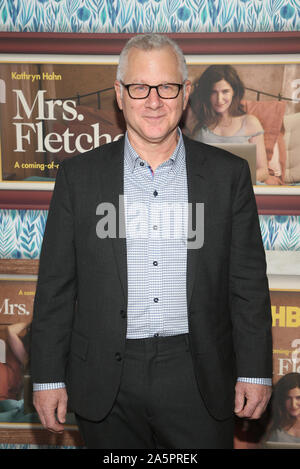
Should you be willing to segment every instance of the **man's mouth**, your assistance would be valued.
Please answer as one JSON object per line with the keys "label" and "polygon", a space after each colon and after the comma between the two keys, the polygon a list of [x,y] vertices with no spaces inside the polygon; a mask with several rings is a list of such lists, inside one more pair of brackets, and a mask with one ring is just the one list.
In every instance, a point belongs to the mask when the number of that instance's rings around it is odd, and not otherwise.
{"label": "man's mouth", "polygon": [[147,116],[142,116],[146,119],[154,120],[158,120],[164,117],[163,115],[155,116],[149,116],[145,115]]}

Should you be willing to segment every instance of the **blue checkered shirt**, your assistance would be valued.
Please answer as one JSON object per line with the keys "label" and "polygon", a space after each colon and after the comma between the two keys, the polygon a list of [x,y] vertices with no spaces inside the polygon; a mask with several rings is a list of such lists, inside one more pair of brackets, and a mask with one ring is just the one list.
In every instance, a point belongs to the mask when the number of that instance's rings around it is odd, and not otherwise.
{"label": "blue checkered shirt", "polygon": [[[167,336],[188,333],[188,324],[186,286],[187,241],[187,212],[185,211],[188,201],[187,180],[185,158],[185,149],[181,133],[179,129],[179,139],[175,150],[170,158],[159,166],[153,173],[148,163],[140,158],[131,145],[126,134],[125,140],[124,161],[124,190],[127,254],[128,282],[127,334],[128,339],[151,337],[156,335]],[[239,377],[239,381],[249,382],[259,384],[271,385],[273,380],[266,378],[247,378]],[[65,383],[47,383],[40,384],[34,383],[34,390],[51,389],[63,387]]]}
{"label": "blue checkered shirt", "polygon": [[186,290],[187,238],[185,217],[188,200],[187,181],[185,158],[185,150],[181,134],[179,142],[171,157],[160,165],[153,173],[148,163],[140,158],[132,147],[127,137],[125,138],[124,184],[128,278],[127,337],[131,339],[150,337],[156,335],[167,336],[188,333],[188,326]]}

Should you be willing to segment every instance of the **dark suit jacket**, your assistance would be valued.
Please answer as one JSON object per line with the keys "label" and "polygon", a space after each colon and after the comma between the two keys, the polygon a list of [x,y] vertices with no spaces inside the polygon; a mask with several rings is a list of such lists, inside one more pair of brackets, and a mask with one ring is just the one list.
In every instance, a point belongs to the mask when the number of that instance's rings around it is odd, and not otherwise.
{"label": "dark suit jacket", "polygon": [[[34,382],[66,381],[71,409],[87,419],[96,420],[104,418],[111,408],[120,384],[126,332],[127,284],[126,241],[123,237],[100,239],[96,236],[96,225],[99,220],[96,209],[100,202],[112,202],[117,209],[119,202],[119,195],[123,193],[123,157],[124,139],[64,161],[60,166],[48,216],[41,255],[32,329],[32,378]],[[268,285],[265,270],[265,257],[248,165],[245,161],[221,150],[185,138],[189,202],[205,203],[204,242],[202,249],[188,249],[187,278],[187,293],[190,342],[199,390],[211,414],[218,419],[228,418],[233,409],[235,380],[237,376],[250,377],[271,377],[272,368],[271,319]]]}

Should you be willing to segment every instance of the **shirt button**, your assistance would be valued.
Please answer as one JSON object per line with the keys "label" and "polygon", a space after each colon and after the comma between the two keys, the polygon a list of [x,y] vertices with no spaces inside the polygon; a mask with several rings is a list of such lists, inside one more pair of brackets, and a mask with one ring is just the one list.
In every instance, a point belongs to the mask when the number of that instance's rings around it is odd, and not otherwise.
{"label": "shirt button", "polygon": [[157,261],[153,261],[153,264],[154,266],[158,266],[158,262]]}
{"label": "shirt button", "polygon": [[115,357],[117,361],[121,361],[122,359],[121,355],[118,351],[115,355]]}
{"label": "shirt button", "polygon": [[153,227],[153,230],[157,230],[158,228],[157,224],[156,226],[155,224]]}
{"label": "shirt button", "polygon": [[158,194],[159,193],[155,190],[153,193],[153,194],[155,198]]}
{"label": "shirt button", "polygon": [[155,333],[154,336],[155,337],[159,337],[159,333]]}
{"label": "shirt button", "polygon": [[158,297],[154,298],[154,302],[156,303],[160,300],[157,298]]}
{"label": "shirt button", "polygon": [[140,162],[140,166],[144,166],[144,162]]}

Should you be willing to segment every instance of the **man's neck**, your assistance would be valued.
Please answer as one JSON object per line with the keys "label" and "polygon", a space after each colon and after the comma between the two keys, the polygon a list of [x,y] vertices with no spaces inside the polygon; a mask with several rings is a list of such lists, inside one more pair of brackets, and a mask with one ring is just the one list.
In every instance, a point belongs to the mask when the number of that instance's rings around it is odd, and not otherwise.
{"label": "man's neck", "polygon": [[177,128],[175,131],[162,141],[153,142],[149,141],[142,140],[134,134],[129,131],[129,129],[127,133],[129,141],[131,145],[139,156],[148,163],[153,171],[155,171],[159,165],[166,161],[171,157],[174,152],[178,142],[179,138]]}

